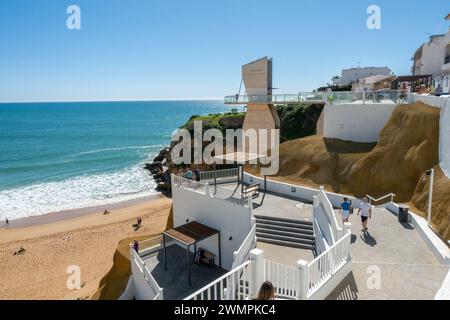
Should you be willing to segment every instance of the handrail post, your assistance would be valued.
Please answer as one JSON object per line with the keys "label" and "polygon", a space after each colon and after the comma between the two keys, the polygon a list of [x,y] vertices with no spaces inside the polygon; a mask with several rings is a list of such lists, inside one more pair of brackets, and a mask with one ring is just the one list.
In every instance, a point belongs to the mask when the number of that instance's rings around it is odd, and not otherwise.
{"label": "handrail post", "polygon": [[297,263],[297,275],[298,273],[297,282],[297,286],[296,290],[297,300],[307,300],[308,291],[309,287],[309,271],[308,264],[309,263],[304,260],[298,260]]}
{"label": "handrail post", "polygon": [[253,298],[257,298],[259,290],[264,281],[265,277],[264,262],[264,252],[259,249],[254,249],[250,251],[250,260],[252,260],[251,267],[250,272],[251,270],[250,283],[250,293]]}

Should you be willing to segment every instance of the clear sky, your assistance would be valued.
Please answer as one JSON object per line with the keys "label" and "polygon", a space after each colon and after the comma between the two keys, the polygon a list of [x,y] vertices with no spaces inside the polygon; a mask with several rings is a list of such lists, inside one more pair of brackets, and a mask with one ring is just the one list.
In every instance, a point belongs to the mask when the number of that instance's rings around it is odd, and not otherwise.
{"label": "clear sky", "polygon": [[[409,0],[325,0],[317,1],[287,0],[268,1],[262,0],[16,0],[0,2],[0,101],[62,101],[220,98],[238,92],[241,76],[241,65],[266,55],[274,59],[274,87],[280,88],[277,93],[292,93],[314,89],[329,82],[331,77],[340,73],[340,69],[355,66],[388,66],[397,74],[409,74],[411,65],[411,58],[416,48],[428,39],[428,35],[448,32],[449,23],[443,19],[450,11],[450,2],[446,0],[429,0],[421,3]],[[370,30],[366,28],[367,8],[371,3],[381,7],[381,30]],[[81,9],[81,30],[66,29],[67,7],[76,3]]]}

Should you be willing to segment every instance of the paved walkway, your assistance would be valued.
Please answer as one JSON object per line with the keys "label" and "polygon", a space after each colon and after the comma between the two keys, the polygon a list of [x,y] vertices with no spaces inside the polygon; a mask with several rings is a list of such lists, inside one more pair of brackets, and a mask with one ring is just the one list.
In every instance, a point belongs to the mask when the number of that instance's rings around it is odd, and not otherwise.
{"label": "paved walkway", "polygon": [[188,283],[188,277],[186,251],[187,250],[177,245],[172,245],[167,248],[168,266],[168,271],[164,270],[164,259],[163,250],[157,251],[143,258],[146,265],[160,287],[164,289],[164,300],[181,300],[223,275],[226,271],[216,266],[211,268],[203,264],[197,265],[193,264],[194,255],[191,253],[191,271],[192,287]]}
{"label": "paved walkway", "polygon": [[253,211],[255,215],[263,215],[275,217],[306,221],[312,221],[313,210],[312,204],[302,202],[298,199],[290,198],[286,196],[282,196],[275,194],[269,193],[263,197],[262,193],[261,196],[253,201],[254,210]]}
{"label": "paved walkway", "polygon": [[314,255],[312,251],[304,249],[289,247],[282,246],[266,243],[258,242],[256,247],[264,251],[264,259],[269,260],[290,266],[296,266],[298,260],[302,259],[309,262],[314,260]]}
{"label": "paved walkway", "polygon": [[[298,199],[293,198],[283,195],[272,193],[268,193],[265,195],[261,192],[260,196],[253,200],[253,211],[255,215],[263,215],[282,218],[307,221],[312,221],[313,208],[311,203]],[[232,191],[236,191],[235,195],[239,197],[240,192],[239,188],[236,190],[236,183],[220,184],[219,187],[230,191],[230,196]]]}
{"label": "paved walkway", "polygon": [[[448,267],[442,266],[415,229],[408,223],[402,224],[398,222],[397,217],[386,209],[376,208],[369,222],[367,234],[363,234],[359,215],[354,214],[349,218],[352,225],[352,272],[328,298],[337,299],[433,299],[440,287],[448,271]],[[380,279],[379,288],[376,284],[377,273]]]}

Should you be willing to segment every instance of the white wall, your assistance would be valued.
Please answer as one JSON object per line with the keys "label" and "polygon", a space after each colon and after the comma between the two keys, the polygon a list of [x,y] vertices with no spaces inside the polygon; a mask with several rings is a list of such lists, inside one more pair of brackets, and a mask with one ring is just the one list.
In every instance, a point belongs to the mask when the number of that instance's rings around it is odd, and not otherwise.
{"label": "white wall", "polygon": [[[221,242],[222,268],[228,270],[231,268],[234,258],[233,253],[238,250],[241,245],[252,228],[251,217],[252,211],[251,207],[246,207],[191,191],[172,185],[173,197],[173,203],[174,225],[176,227],[185,224],[188,218],[189,222],[196,221],[220,231]],[[198,244],[208,250],[217,255],[216,264],[218,264],[219,256],[217,245],[217,235]],[[232,236],[232,240],[228,239]]]}
{"label": "white wall", "polygon": [[[292,198],[296,198],[302,201],[308,201],[313,203],[313,197],[319,194],[319,189],[317,189],[301,186],[280,182],[267,179],[267,191],[288,196]],[[362,201],[354,197],[330,192],[325,192],[325,193],[333,207],[338,208],[343,201],[343,198],[346,197],[351,200],[354,207],[356,207],[360,205]],[[263,179],[249,174],[244,172],[244,182],[251,184],[257,183],[261,183],[263,188],[264,183]]]}
{"label": "white wall", "polygon": [[416,67],[416,74],[421,75],[425,75],[430,74],[434,76],[440,75],[442,71],[442,67],[444,59],[445,47],[446,45],[444,36],[433,38],[432,42],[429,42],[423,45],[422,50],[422,57],[420,61],[421,65]]}
{"label": "white wall", "polygon": [[387,122],[396,106],[395,104],[346,104],[344,105],[325,105],[324,110],[324,137],[356,142],[377,142],[379,138],[379,134]]}
{"label": "white wall", "polygon": [[134,297],[138,300],[153,300],[156,296],[152,289],[147,282],[141,269],[133,258],[131,258],[132,279],[133,283],[132,288],[133,286]]}
{"label": "white wall", "polygon": [[441,97],[420,95],[414,94],[409,95],[409,100],[412,104],[418,101],[437,107],[441,108],[440,117],[440,126],[439,149],[439,156],[440,166],[446,176],[450,178],[450,97]]}

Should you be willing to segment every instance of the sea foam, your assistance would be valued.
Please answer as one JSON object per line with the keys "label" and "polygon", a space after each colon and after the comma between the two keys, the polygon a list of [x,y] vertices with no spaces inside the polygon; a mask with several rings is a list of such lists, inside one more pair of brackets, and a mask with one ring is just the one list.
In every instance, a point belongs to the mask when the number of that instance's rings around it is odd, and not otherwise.
{"label": "sea foam", "polygon": [[0,221],[6,217],[11,220],[65,210],[76,209],[108,204],[112,204],[120,202],[139,198],[152,195],[156,193],[155,189],[156,184],[150,175],[148,171],[144,170],[142,164],[140,164],[115,172],[81,176],[76,177],[57,182],[49,182],[36,184],[7,190],[0,191]]}

